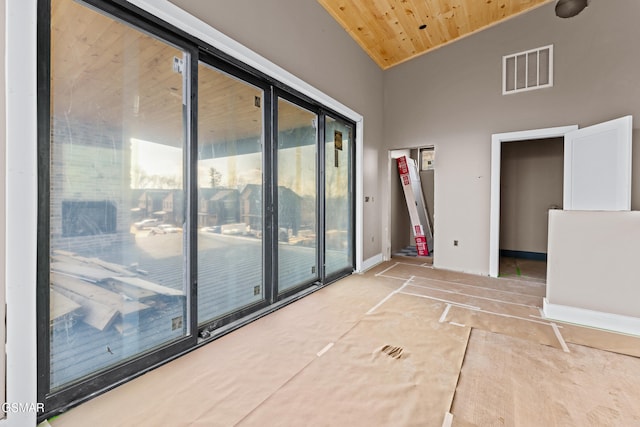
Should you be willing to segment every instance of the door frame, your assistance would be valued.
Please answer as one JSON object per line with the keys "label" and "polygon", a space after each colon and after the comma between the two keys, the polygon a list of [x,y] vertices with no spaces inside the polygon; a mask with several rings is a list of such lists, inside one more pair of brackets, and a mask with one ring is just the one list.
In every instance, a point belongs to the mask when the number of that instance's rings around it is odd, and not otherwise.
{"label": "door frame", "polygon": [[566,126],[493,134],[492,133],[491,150],[491,191],[490,214],[489,258],[489,276],[494,277],[498,277],[499,271],[499,253],[500,231],[500,206],[501,196],[500,191],[501,169],[501,151],[503,142],[515,142],[563,137],[568,132],[578,129],[578,125],[570,125]]}
{"label": "door frame", "polygon": [[[389,199],[392,185],[397,176],[393,173],[397,170],[397,164],[395,158],[393,158],[394,153],[399,154],[398,152],[407,152],[402,154],[410,158],[410,152],[413,150],[419,150],[423,148],[433,148],[435,152],[437,148],[436,144],[428,144],[416,147],[388,149],[387,152],[387,183],[389,191]],[[392,208],[391,203],[387,203],[387,215],[383,238],[385,239],[383,242],[383,259],[386,261],[390,260],[392,256],[391,249],[392,238],[391,225],[391,216]],[[435,240],[434,225],[431,224],[433,239],[433,247],[429,249],[429,251],[433,259],[433,263],[435,264],[435,254],[434,256]],[[435,168],[434,170],[434,193],[435,191]],[[435,222],[435,209],[432,212]],[[420,172],[420,166],[418,163],[418,175]],[[434,209],[435,205],[435,199],[434,204],[431,208]],[[410,228],[407,233],[412,233]]]}
{"label": "door frame", "polygon": [[393,157],[394,153],[399,154],[398,152],[402,151],[405,155],[409,156],[411,148],[399,148],[397,149],[393,149],[387,150],[387,175],[388,179],[387,183],[388,187],[388,199],[389,203],[387,203],[387,220],[385,225],[385,229],[383,247],[383,258],[386,262],[391,259],[391,247],[392,239],[391,232],[392,210],[392,205],[390,201],[391,197],[391,189],[393,184],[392,180],[395,175],[393,174],[394,168],[397,169],[397,165],[395,160]]}

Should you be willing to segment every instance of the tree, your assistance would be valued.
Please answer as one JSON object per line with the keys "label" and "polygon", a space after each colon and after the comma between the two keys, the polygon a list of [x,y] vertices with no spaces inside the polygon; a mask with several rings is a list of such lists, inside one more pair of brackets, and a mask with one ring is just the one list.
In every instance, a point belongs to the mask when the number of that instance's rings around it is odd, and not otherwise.
{"label": "tree", "polygon": [[211,167],[209,170],[210,182],[211,188],[215,188],[219,186],[221,181],[222,175],[220,172],[215,169],[215,168]]}

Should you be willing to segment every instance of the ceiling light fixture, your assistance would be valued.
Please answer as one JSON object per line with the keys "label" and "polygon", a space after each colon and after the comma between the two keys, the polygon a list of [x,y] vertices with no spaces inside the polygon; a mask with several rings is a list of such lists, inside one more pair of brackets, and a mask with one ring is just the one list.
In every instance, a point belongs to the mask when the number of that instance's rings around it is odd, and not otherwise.
{"label": "ceiling light fixture", "polygon": [[568,18],[573,17],[577,15],[584,9],[588,6],[589,0],[558,0],[555,7],[555,12],[558,17],[564,18]]}

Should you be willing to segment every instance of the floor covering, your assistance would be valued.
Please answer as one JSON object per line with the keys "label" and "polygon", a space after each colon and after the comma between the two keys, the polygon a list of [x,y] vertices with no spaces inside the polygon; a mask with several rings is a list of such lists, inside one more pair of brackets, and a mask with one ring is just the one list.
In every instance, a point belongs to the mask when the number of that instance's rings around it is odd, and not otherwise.
{"label": "floor covering", "polygon": [[489,278],[433,268],[430,257],[396,257],[362,274],[354,274],[113,390],[103,394],[49,421],[51,426],[439,426],[601,426],[640,425],[640,338],[551,321],[540,312],[546,284],[538,278],[516,277]]}

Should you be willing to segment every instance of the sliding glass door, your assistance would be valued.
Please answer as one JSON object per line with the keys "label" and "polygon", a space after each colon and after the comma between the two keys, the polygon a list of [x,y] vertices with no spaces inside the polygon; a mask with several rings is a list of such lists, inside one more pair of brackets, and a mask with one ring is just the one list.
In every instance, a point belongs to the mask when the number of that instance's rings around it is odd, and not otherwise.
{"label": "sliding glass door", "polygon": [[131,359],[182,339],[190,335],[189,284],[187,280],[190,256],[185,231],[189,225],[186,213],[187,194],[188,110],[189,53],[175,45],[69,0],[53,0],[51,23],[51,67],[49,169],[48,205],[49,325],[50,329],[48,389],[54,391]]}
{"label": "sliding glass door", "polygon": [[207,323],[250,310],[265,301],[265,289],[263,259],[263,211],[264,207],[263,188],[263,157],[264,135],[263,114],[264,90],[201,62],[198,68],[198,324]]}
{"label": "sliding glass door", "polygon": [[278,276],[278,289],[279,293],[313,282],[319,278],[318,259],[318,203],[317,194],[318,118],[317,114],[284,99],[278,99],[277,122],[277,195],[278,207],[277,214],[278,258],[277,262]]}
{"label": "sliding glass door", "polygon": [[354,220],[353,203],[353,187],[352,183],[353,175],[353,126],[344,121],[326,115],[325,122],[325,164],[324,173],[325,183],[324,187],[325,191],[325,276],[330,277],[346,270],[352,269],[354,262],[353,239],[353,224]]}
{"label": "sliding glass door", "polygon": [[141,373],[280,306],[289,297],[296,298],[353,271],[353,124],[329,112],[319,103],[165,23],[125,2],[93,0],[39,0],[38,132],[39,136],[38,288],[38,402],[45,402],[47,417]]}

